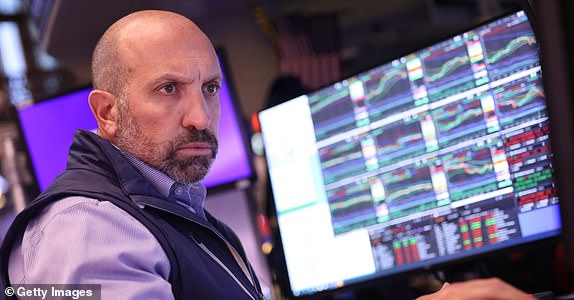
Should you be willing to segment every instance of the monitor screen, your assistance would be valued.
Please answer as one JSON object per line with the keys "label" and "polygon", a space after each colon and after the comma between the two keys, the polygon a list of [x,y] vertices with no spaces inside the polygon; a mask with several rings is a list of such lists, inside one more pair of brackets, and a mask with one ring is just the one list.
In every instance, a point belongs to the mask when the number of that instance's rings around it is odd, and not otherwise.
{"label": "monitor screen", "polygon": [[[97,123],[90,110],[87,99],[91,89],[83,89],[48,99],[31,106],[20,109],[18,113],[21,126],[39,187],[42,192],[65,168],[67,160],[68,150],[72,142],[75,130],[79,128],[89,130],[96,131]],[[208,188],[217,187],[253,176],[250,152],[246,146],[245,137],[230,87],[227,75],[220,89],[220,100],[221,114],[219,128],[219,150],[210,172],[203,182]]]}
{"label": "monitor screen", "polygon": [[361,73],[316,91],[262,111],[259,115],[290,289],[294,296],[308,295],[362,281],[436,265],[443,265],[488,252],[556,236],[560,233],[561,224],[552,164],[552,153],[549,141],[549,126],[537,41],[526,14],[519,11]]}

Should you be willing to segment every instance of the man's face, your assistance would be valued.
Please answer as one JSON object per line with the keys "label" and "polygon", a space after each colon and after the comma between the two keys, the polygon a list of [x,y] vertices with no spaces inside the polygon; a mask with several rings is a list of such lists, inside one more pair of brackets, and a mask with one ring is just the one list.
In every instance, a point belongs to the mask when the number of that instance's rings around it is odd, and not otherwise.
{"label": "man's face", "polygon": [[210,42],[199,32],[186,32],[180,28],[165,27],[148,31],[135,42],[128,43],[121,49],[128,64],[128,77],[124,97],[119,98],[118,108],[117,131],[114,141],[118,147],[166,174],[176,181],[182,183],[198,182],[206,176],[217,152],[217,135],[220,112],[218,91],[222,80],[218,61]]}

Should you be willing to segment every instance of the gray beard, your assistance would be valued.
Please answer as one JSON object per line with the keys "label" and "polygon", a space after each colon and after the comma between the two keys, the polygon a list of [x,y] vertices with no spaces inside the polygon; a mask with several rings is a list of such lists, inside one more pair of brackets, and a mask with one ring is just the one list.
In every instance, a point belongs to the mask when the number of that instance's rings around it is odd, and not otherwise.
{"label": "gray beard", "polygon": [[[146,137],[134,120],[120,108],[118,119],[116,137],[115,141],[118,148],[141,160],[152,167],[162,172],[177,182],[184,184],[196,183],[204,179],[208,173],[218,150],[218,141],[214,134],[206,130],[199,130],[192,128],[185,134],[178,136],[167,144],[156,144]],[[177,149],[186,144],[192,142],[204,142],[209,144],[212,151],[212,156],[195,156],[183,159],[177,157]]]}

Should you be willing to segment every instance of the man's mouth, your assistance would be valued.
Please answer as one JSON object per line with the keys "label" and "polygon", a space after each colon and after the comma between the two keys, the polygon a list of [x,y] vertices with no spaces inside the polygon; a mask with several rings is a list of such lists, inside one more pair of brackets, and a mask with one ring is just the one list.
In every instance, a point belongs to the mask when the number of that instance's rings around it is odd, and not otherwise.
{"label": "man's mouth", "polygon": [[213,152],[211,145],[209,143],[199,142],[193,142],[180,146],[182,147],[178,147],[176,151],[183,154],[191,156],[212,156]]}

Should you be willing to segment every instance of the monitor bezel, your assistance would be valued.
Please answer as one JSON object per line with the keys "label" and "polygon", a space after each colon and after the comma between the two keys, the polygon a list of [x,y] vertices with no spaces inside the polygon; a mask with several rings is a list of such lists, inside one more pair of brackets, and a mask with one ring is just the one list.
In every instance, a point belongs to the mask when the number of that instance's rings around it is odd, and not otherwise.
{"label": "monitor bezel", "polygon": [[[348,291],[372,286],[384,280],[400,278],[407,278],[417,274],[441,272],[446,269],[465,264],[475,263],[483,259],[499,255],[505,255],[520,251],[526,251],[544,246],[553,246],[560,241],[562,231],[546,233],[545,237],[528,240],[521,239],[508,245],[483,252],[457,255],[453,258],[430,264],[425,264],[402,271],[379,275],[373,274],[344,282],[343,286],[295,296],[291,287],[290,279],[285,258],[281,232],[277,221],[277,213],[271,184],[269,181],[268,186],[272,217],[276,221],[270,222],[276,225],[272,228],[276,242],[274,246],[279,252],[279,264],[272,267],[281,274],[277,278],[277,282],[281,288],[281,291],[291,298],[302,299],[332,295],[342,291]],[[311,94],[347,79],[352,78],[386,64],[390,63],[394,60],[446,41],[451,38],[503,18],[511,16],[521,11],[525,13],[538,42],[538,49],[541,66],[542,64],[542,46],[539,39],[540,35],[532,8],[527,1],[523,1],[519,6],[465,28],[456,30],[436,38],[425,44],[404,52],[394,57],[375,64],[366,69],[354,72],[337,81],[326,84],[306,94]],[[277,105],[260,110],[258,115],[262,112]],[[270,182],[270,174],[268,169],[267,177]],[[546,99],[547,107],[551,100]],[[546,81],[542,82],[546,90]],[[556,130],[551,129],[551,135]],[[550,121],[553,116],[549,116]],[[558,196],[560,200],[560,190]],[[547,113],[550,114],[548,107]]]}
{"label": "monitor bezel", "polygon": [[[220,192],[232,189],[244,189],[257,180],[257,175],[254,163],[254,156],[249,137],[247,124],[244,117],[244,113],[241,107],[237,92],[235,87],[235,83],[233,78],[229,61],[227,57],[227,52],[223,46],[216,46],[215,50],[218,56],[221,70],[224,75],[231,102],[232,109],[236,119],[236,124],[240,132],[241,137],[246,156],[245,159],[247,160],[249,168],[249,175],[244,177],[209,187],[207,192]],[[239,184],[243,182],[248,184]]]}

